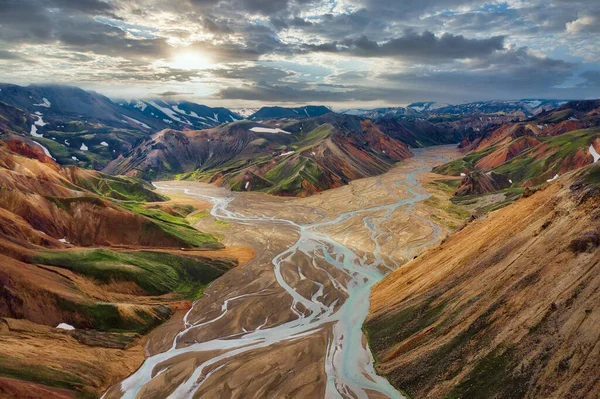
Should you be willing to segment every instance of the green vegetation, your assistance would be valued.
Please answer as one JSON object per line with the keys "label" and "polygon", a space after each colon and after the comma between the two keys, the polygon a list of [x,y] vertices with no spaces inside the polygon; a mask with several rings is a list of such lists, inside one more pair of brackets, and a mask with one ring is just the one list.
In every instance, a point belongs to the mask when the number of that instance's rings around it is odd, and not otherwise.
{"label": "green vegetation", "polygon": [[387,315],[381,318],[368,322],[365,326],[370,343],[377,351],[383,348],[391,342],[401,342],[418,332],[426,328],[437,321],[446,305],[447,305],[447,300],[432,307],[434,300],[432,299],[422,304],[409,307],[404,309],[393,315]]}
{"label": "green vegetation", "polygon": [[153,201],[163,201],[169,199],[153,191],[153,187],[148,183],[137,178],[121,176],[112,176],[101,173],[96,175],[90,175],[83,177],[78,177],[75,182],[78,186],[101,196],[121,200],[136,201],[140,202]]}
{"label": "green vegetation", "polygon": [[32,259],[33,263],[62,267],[91,278],[103,284],[108,284],[115,281],[123,281],[134,282],[147,293],[153,295],[159,295],[173,292],[180,293],[182,297],[193,298],[205,286],[235,265],[235,260],[217,260],[206,258],[199,259],[160,252],[145,251],[131,252],[118,252],[105,249],[87,249],[79,251],[41,251]]}
{"label": "green vegetation", "polygon": [[142,204],[133,202],[121,202],[117,204],[123,208],[152,220],[155,226],[167,234],[176,238],[189,245],[198,247],[213,246],[219,246],[217,238],[209,234],[201,232],[192,227],[184,217],[172,215],[165,212],[159,209],[150,209],[143,206]]}
{"label": "green vegetation", "polygon": [[517,364],[515,351],[511,349],[502,350],[502,348],[495,348],[475,365],[475,366],[459,384],[448,394],[447,399],[469,399],[490,398],[494,397],[503,398],[523,398],[527,390],[528,376],[523,372],[519,372],[514,370]]}
{"label": "green vegetation", "polygon": [[491,153],[496,150],[496,147],[490,147],[480,151],[474,151],[469,153],[465,156],[435,168],[434,167],[434,172],[436,173],[454,176],[458,176],[462,173],[467,173],[475,168],[475,165],[478,161]]}
{"label": "green vegetation", "polygon": [[0,376],[24,381],[28,381],[44,385],[51,387],[78,391],[78,397],[83,399],[91,398],[95,396],[81,391],[88,384],[80,377],[69,372],[64,369],[59,370],[45,366],[24,363],[22,360],[14,357],[4,356],[0,356]]}

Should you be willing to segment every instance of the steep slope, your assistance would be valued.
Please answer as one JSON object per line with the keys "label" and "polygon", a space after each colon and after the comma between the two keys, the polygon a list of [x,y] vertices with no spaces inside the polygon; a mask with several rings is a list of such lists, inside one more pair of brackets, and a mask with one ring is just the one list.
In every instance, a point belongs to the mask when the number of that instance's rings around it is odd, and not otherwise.
{"label": "steep slope", "polygon": [[441,245],[400,268],[373,288],[370,313],[364,327],[377,358],[377,370],[388,377],[394,385],[415,397],[440,398],[516,398],[537,397],[560,398],[596,398],[600,393],[600,383],[595,376],[600,375],[600,330],[596,327],[600,316],[600,262],[600,165],[591,165],[562,177],[544,189],[503,209],[476,220],[445,240]]}
{"label": "steep slope", "polygon": [[180,131],[166,130],[158,133],[142,143],[125,157],[119,158],[107,166],[105,172],[112,174],[123,174],[150,179],[164,178],[178,174],[180,178],[201,180],[226,186],[234,190],[257,190],[280,195],[306,195],[345,184],[352,180],[385,172],[395,163],[412,156],[406,145],[385,135],[373,124],[360,118],[330,113],[320,117],[290,122],[272,120],[267,124],[246,121],[230,124],[213,129],[200,131]]}
{"label": "steep slope", "polygon": [[[468,175],[475,172],[493,172],[509,180],[513,187],[533,187],[550,181],[571,170],[596,162],[600,145],[600,101],[571,102],[552,112],[540,114],[536,119],[530,121],[503,125],[497,128],[487,130],[473,140],[465,140],[460,146],[470,151],[462,158],[436,168],[436,172],[451,175]],[[464,185],[468,184],[465,178]]]}
{"label": "steep slope", "polygon": [[152,133],[166,128],[187,129],[198,129],[214,127],[223,123],[237,120],[241,117],[224,108],[212,108],[185,101],[178,102],[155,100],[113,102],[108,98],[99,94],[74,87],[54,85],[32,85],[25,87],[0,83],[0,131],[27,136],[45,147],[52,156],[61,164],[74,164],[79,166],[100,169],[119,155],[128,152],[142,138]]}
{"label": "steep slope", "polygon": [[204,205],[171,201],[153,192],[149,184],[134,178],[115,177],[75,167],[62,167],[29,140],[15,136],[0,145],[0,397],[96,397],[106,388],[135,370],[145,358],[140,336],[169,318],[177,309],[189,307],[191,300],[201,295],[205,286],[237,264],[240,251],[226,249],[212,236],[194,229],[185,218]]}

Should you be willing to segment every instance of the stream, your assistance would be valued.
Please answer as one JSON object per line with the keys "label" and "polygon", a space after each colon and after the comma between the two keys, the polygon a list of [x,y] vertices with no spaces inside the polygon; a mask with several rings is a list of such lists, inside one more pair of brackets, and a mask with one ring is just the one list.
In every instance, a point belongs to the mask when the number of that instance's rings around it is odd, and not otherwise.
{"label": "stream", "polygon": [[[292,320],[270,327],[259,326],[256,330],[187,345],[178,345],[180,338],[192,329],[200,329],[226,316],[231,306],[245,297],[259,295],[260,291],[232,297],[224,301],[219,315],[209,320],[190,322],[188,317],[193,308],[184,316],[184,328],[175,337],[169,350],[147,358],[140,368],[119,385],[123,398],[136,398],[144,386],[167,369],[161,363],[190,352],[218,351],[216,355],[197,366],[191,376],[178,385],[168,398],[191,398],[205,382],[231,359],[245,353],[286,341],[298,340],[326,328],[332,329],[324,358],[326,377],[325,398],[367,398],[373,393],[377,393],[377,397],[404,398],[385,378],[375,374],[373,357],[363,337],[362,326],[368,314],[370,289],[388,272],[396,268],[397,264],[380,253],[380,245],[392,239],[380,226],[399,210],[431,227],[430,239],[409,249],[406,254],[408,258],[420,253],[426,246],[436,243],[442,233],[441,227],[414,213],[414,205],[430,197],[414,176],[431,169],[432,156],[444,160],[423,150],[414,150],[416,168],[393,183],[407,195],[403,199],[392,194],[393,203],[344,212],[332,219],[310,224],[300,224],[292,220],[274,217],[245,215],[231,209],[230,205],[236,193],[229,193],[222,197],[208,196],[199,189],[183,189],[185,195],[212,203],[211,215],[218,220],[254,226],[280,224],[297,231],[298,238],[292,246],[272,258],[272,265],[277,282],[292,298],[291,310],[295,316]],[[296,267],[301,278],[305,278],[300,267],[291,262],[296,255],[320,260],[311,264],[343,295],[332,303],[323,299],[323,281],[311,281],[316,288],[310,297],[301,295],[284,277],[283,268]],[[339,243],[321,230],[357,217],[362,218],[362,222],[371,234],[375,250],[367,256]],[[344,273],[343,281],[336,280],[326,269],[321,267],[322,261]],[[181,189],[158,184],[158,188],[164,191]]]}

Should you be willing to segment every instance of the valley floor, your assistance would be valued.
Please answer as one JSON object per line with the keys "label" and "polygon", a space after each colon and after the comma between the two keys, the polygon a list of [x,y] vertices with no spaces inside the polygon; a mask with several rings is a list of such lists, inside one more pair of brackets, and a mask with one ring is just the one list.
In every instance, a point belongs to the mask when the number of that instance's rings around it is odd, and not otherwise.
{"label": "valley floor", "polygon": [[361,328],[368,312],[370,288],[385,275],[440,241],[470,215],[448,202],[449,193],[433,181],[447,178],[429,173],[433,167],[458,156],[453,145],[414,151],[416,156],[403,162],[384,175],[355,181],[346,186],[305,198],[284,198],[255,193],[234,193],[208,184],[185,182],[159,182],[155,184],[164,193],[213,203],[212,210],[198,217],[196,227],[221,238],[226,246],[251,246],[257,254],[253,260],[234,269],[214,281],[188,312],[180,311],[168,322],[151,333],[146,348],[149,356],[136,372],[106,393],[105,398],[218,397],[236,398],[263,397],[402,397],[400,393],[374,371],[373,359]]}

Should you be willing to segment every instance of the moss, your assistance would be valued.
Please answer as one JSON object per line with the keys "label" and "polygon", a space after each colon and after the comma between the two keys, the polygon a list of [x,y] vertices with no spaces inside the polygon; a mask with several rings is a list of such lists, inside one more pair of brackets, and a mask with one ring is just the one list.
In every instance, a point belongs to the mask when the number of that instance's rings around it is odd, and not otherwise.
{"label": "moss", "polygon": [[447,399],[458,399],[501,398],[524,398],[527,391],[529,376],[523,371],[516,371],[518,360],[514,349],[504,349],[500,347],[496,348],[478,362],[474,367],[451,392],[447,395]]}
{"label": "moss", "polygon": [[88,393],[82,392],[82,390],[87,384],[82,378],[63,369],[59,370],[49,367],[36,364],[33,365],[25,363],[20,359],[12,357],[0,355],[0,376],[8,378],[36,383],[51,387],[71,390],[76,391],[83,395],[82,397],[90,397]]}
{"label": "moss", "polygon": [[207,285],[237,263],[232,260],[217,260],[206,258],[197,259],[160,252],[145,251],[131,252],[117,252],[105,249],[90,249],[78,251],[41,251],[33,258],[31,262],[66,268],[75,272],[92,278],[103,284],[107,284],[114,281],[124,281],[133,282],[149,294],[159,295],[178,291],[180,286],[188,285],[194,285],[194,289]]}

